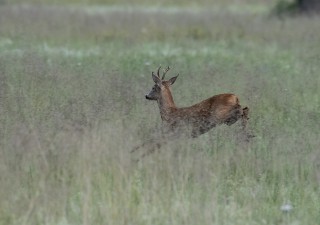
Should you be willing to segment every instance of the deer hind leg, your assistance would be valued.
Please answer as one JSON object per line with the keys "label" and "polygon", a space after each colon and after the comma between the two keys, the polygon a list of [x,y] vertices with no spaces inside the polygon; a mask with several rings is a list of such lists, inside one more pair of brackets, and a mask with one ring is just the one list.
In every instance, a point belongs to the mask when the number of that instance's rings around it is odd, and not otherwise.
{"label": "deer hind leg", "polygon": [[231,112],[229,116],[224,123],[229,126],[233,124],[239,120],[241,117],[242,119],[243,112],[243,108],[242,110],[240,105],[237,105]]}
{"label": "deer hind leg", "polygon": [[249,118],[248,116],[249,112],[249,108],[247,107],[242,108],[240,105],[237,105],[231,112],[229,117],[228,118],[224,123],[230,126],[240,119],[241,120],[241,124],[244,136],[245,136],[246,141],[249,141],[250,138],[255,137],[253,134],[249,134],[247,130],[247,125]]}
{"label": "deer hind leg", "polygon": [[229,117],[228,118],[224,123],[228,125],[232,125],[233,124],[241,118],[242,124],[243,129],[246,129],[248,119],[249,119],[248,115],[249,111],[249,108],[247,107],[243,108],[242,109],[240,105],[237,105],[231,112]]}
{"label": "deer hind leg", "polygon": [[246,129],[247,123],[249,119],[248,115],[249,113],[249,109],[250,108],[246,107],[242,109],[241,119],[242,121],[242,125],[243,129]]}

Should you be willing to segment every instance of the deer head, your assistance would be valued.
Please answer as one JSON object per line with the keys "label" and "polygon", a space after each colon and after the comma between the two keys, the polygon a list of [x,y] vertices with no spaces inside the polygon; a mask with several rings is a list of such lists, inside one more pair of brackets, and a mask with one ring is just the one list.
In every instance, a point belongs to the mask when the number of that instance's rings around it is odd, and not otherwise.
{"label": "deer head", "polygon": [[176,80],[179,75],[179,73],[177,76],[173,77],[168,80],[164,80],[166,74],[170,69],[169,65],[166,69],[165,69],[161,78],[160,77],[160,72],[161,66],[158,68],[157,75],[154,74],[154,72],[152,72],[152,77],[155,84],[154,85],[151,90],[145,97],[149,100],[159,100],[159,99],[161,96],[161,92],[166,91],[170,91],[169,88]]}

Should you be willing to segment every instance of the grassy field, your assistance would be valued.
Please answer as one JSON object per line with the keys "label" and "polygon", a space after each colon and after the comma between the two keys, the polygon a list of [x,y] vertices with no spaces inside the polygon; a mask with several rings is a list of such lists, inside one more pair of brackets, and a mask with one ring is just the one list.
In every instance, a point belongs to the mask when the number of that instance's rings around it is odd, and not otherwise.
{"label": "grassy field", "polygon": [[[151,224],[155,225],[196,224],[238,225],[265,224],[320,224],[320,126],[320,17],[302,17],[279,18],[269,15],[270,6],[261,1],[257,6],[247,1],[235,8],[231,1],[225,8],[215,5],[209,7],[193,6],[184,3],[168,6],[136,6],[54,5],[11,5],[4,1],[0,8],[0,224],[34,225]],[[157,104],[145,100],[144,96],[153,84],[151,73],[160,65],[173,67],[167,76],[180,75],[173,87],[173,95],[178,106],[190,105],[215,94],[232,92],[238,95],[242,104],[250,107],[250,128],[257,136],[248,144],[240,142],[237,137],[239,126],[221,126],[194,140],[179,140],[164,146],[158,152],[137,163],[133,162],[145,149],[132,155],[128,152],[136,145],[157,134],[161,121]],[[282,212],[281,207],[287,204],[293,208],[288,212]]]}

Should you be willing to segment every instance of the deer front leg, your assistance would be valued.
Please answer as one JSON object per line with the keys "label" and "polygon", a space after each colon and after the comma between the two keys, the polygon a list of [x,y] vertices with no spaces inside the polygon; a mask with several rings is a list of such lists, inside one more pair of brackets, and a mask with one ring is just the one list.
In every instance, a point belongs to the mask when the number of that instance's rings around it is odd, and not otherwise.
{"label": "deer front leg", "polygon": [[[160,149],[161,145],[160,143],[153,143],[151,147],[150,145],[149,147],[145,153],[144,152],[140,158],[141,159],[142,159],[147,156],[153,153],[157,150]],[[139,162],[139,159],[138,160]]]}
{"label": "deer front leg", "polygon": [[137,162],[144,158],[145,157],[151,154],[157,150],[162,146],[162,144],[166,143],[166,142],[158,140],[151,140],[147,141],[142,144],[137,146],[130,151],[130,153],[133,153],[139,149],[144,148],[148,149],[139,157],[139,159],[135,160]]}
{"label": "deer front leg", "polygon": [[248,115],[249,113],[249,109],[250,108],[246,107],[242,109],[242,113],[241,117],[242,127],[244,133],[246,137],[246,141],[248,141],[252,138],[256,136],[253,134],[248,133],[247,128],[247,123],[249,119]]}
{"label": "deer front leg", "polygon": [[141,148],[142,148],[147,145],[153,142],[151,141],[153,140],[148,140],[150,141],[147,141],[139,145],[134,147],[130,152],[131,153],[133,153]]}

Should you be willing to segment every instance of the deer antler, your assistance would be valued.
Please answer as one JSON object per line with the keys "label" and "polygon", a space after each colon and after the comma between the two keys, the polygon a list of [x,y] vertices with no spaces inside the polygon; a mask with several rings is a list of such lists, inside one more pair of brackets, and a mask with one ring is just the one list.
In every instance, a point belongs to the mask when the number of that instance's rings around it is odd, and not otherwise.
{"label": "deer antler", "polygon": [[166,74],[170,69],[169,65],[165,70],[162,77],[162,81],[164,79]]}
{"label": "deer antler", "polygon": [[158,69],[157,74],[157,75],[160,79],[160,73],[161,65]]}

